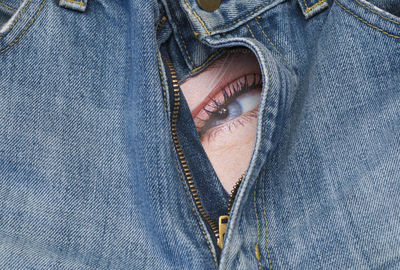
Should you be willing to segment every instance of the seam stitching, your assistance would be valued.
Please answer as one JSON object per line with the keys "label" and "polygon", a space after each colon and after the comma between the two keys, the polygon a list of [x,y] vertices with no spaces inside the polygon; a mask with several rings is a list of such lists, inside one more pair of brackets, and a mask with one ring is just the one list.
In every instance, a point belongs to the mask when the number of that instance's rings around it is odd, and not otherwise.
{"label": "seam stitching", "polygon": [[30,22],[26,27],[19,37],[15,40],[7,47],[4,49],[0,51],[0,54],[6,51],[18,42],[29,28],[35,20],[41,11],[46,1],[47,0],[43,0],[43,1],[41,5],[33,18]]}
{"label": "seam stitching", "polygon": [[[268,90],[267,95],[265,100],[266,102],[269,100],[271,85],[271,80],[272,76],[270,70],[268,70]],[[267,254],[269,265],[270,270],[272,269],[272,262],[269,251],[268,246],[268,244],[267,247]],[[266,127],[265,125],[265,121],[262,121],[262,133],[266,134],[265,133],[265,129]],[[263,202],[263,207],[265,219],[266,221],[266,211],[264,205],[264,201]],[[263,140],[265,136],[262,136],[260,142],[261,146],[263,142]],[[265,118],[267,114],[267,108],[265,108]],[[266,222],[266,232],[268,232],[268,227]],[[264,196],[264,192],[263,195]],[[264,199],[263,197],[263,201]],[[267,244],[267,242],[265,243]]]}
{"label": "seam stitching", "polygon": [[187,0],[185,0],[185,2],[187,6],[192,12],[194,15],[199,21],[200,22],[207,33],[209,36],[210,34],[210,33],[206,26],[204,22],[198,14],[197,16],[197,14],[192,8],[190,5]]}
{"label": "seam stitching", "polygon": [[80,6],[84,4],[84,2],[82,1],[68,0],[64,0],[67,2],[78,4],[80,5]]}
{"label": "seam stitching", "polygon": [[[268,260],[269,265],[269,269],[272,270],[272,263],[270,254],[269,250],[268,237],[268,224],[266,212],[265,195],[265,178],[262,182],[262,198],[263,208],[264,220],[266,228],[266,248]],[[266,167],[265,167],[263,175],[265,176],[266,172]]]}
{"label": "seam stitching", "polygon": [[210,31],[214,31],[223,29],[228,27],[242,20],[256,12],[269,4],[275,0],[271,0],[266,3],[265,3],[260,6],[259,6],[250,12],[241,17],[234,21],[226,25],[215,28],[212,30]]}
{"label": "seam stitching", "polygon": [[324,4],[326,0],[321,0],[314,4],[310,7],[309,8],[306,2],[306,0],[303,0],[304,3],[306,8],[305,12],[308,13],[318,6],[323,4],[323,2]]}
{"label": "seam stitching", "polygon": [[[259,255],[259,251],[258,245],[260,240],[260,223],[258,217],[257,211],[256,194],[256,190],[258,182],[258,176],[255,184],[254,187],[254,209],[256,218],[257,228],[257,241],[255,247],[255,252],[257,252],[257,250]],[[261,270],[261,264],[260,255],[256,256],[256,257],[258,261],[258,266],[259,270]]]}
{"label": "seam stitching", "polygon": [[[255,9],[239,18],[236,20],[228,24],[220,26],[209,31],[201,17],[194,11],[187,1],[188,0],[185,0],[185,2],[187,6],[192,12],[198,20],[202,25],[208,35],[209,35],[214,31],[224,29],[242,20],[256,12],[269,4],[275,0],[270,0],[270,1],[259,6],[255,8]],[[206,33],[200,33],[194,32],[196,36],[201,34],[205,34]],[[326,0],[322,0],[324,1]]]}
{"label": "seam stitching", "polygon": [[[264,88],[267,89],[267,95],[265,101],[267,102],[269,98],[270,94],[271,85],[271,81],[272,75],[271,77],[271,73],[268,69],[267,73],[268,75],[264,77],[267,79],[268,79],[268,88]],[[261,119],[262,123],[262,129],[261,127],[262,133],[265,133],[265,124],[263,120],[265,119]],[[265,118],[267,114],[267,110],[265,108],[265,111],[263,115],[262,114],[262,118]],[[263,135],[260,140],[260,145],[262,145],[264,137]],[[225,270],[227,269],[227,266],[225,266]],[[227,255],[229,256],[229,252]]]}
{"label": "seam stitching", "polygon": [[32,0],[29,0],[26,4],[25,6],[18,16],[14,21],[8,30],[7,33],[2,36],[0,36],[0,39],[4,38],[8,32],[9,33],[12,30],[15,25],[19,20],[21,17],[21,16],[25,11],[29,5],[31,1]]}
{"label": "seam stitching", "polygon": [[7,8],[14,11],[16,11],[18,10],[14,8],[1,2],[0,1],[0,5],[2,5]]}
{"label": "seam stitching", "polygon": [[[256,217],[257,229],[257,240],[255,248],[255,252],[259,252],[260,230],[260,223],[258,218],[256,200],[256,188],[258,183],[259,177],[257,177],[257,178],[254,189],[254,209]],[[266,217],[265,201],[264,196],[264,182],[263,180],[262,197],[263,207],[264,219],[266,223],[266,246],[268,261],[269,269],[272,269],[272,263],[268,247],[268,227]],[[257,40],[254,35],[249,25],[246,22],[246,25],[252,37],[256,40]],[[260,256],[259,254],[257,258],[258,262],[258,266],[259,270],[261,270],[262,265],[261,264]],[[268,73],[268,77],[269,83],[268,89],[270,86],[270,80],[271,76],[269,71]],[[264,121],[262,123],[262,129],[263,133],[265,132],[265,128]],[[262,140],[261,138],[260,144],[262,144]]]}
{"label": "seam stitching", "polygon": [[201,66],[196,67],[190,71],[192,73],[197,71],[203,67],[219,54],[219,53],[224,50],[221,48],[219,49],[215,52],[200,65]]}
{"label": "seam stitching", "polygon": [[391,37],[398,39],[400,39],[400,36],[395,35],[391,34],[376,26],[369,23],[363,19],[346,8],[336,0],[335,1],[336,3],[347,12],[352,15],[359,20],[369,26]]}
{"label": "seam stitching", "polygon": [[255,18],[255,20],[259,27],[262,33],[267,39],[271,45],[272,46],[273,46],[280,56],[281,56],[288,66],[289,66],[289,63],[285,56],[279,51],[275,45],[270,39],[264,31],[261,26],[257,18]]}
{"label": "seam stitching", "polygon": [[372,9],[356,0],[354,0],[356,3],[372,12],[373,13],[383,18],[384,19],[397,24],[400,24],[400,22],[398,22],[389,18],[386,17],[381,14],[380,14],[376,11],[372,10]]}
{"label": "seam stitching", "polygon": [[179,34],[180,38],[184,47],[185,52],[187,57],[188,57],[189,60],[192,65],[193,68],[195,65],[191,58],[189,53],[185,42],[182,35],[179,25],[177,23],[177,27]]}
{"label": "seam stitching", "polygon": [[249,23],[246,23],[246,27],[247,27],[250,33],[254,40],[255,39],[257,41],[258,41],[255,37],[251,29],[248,24]]}
{"label": "seam stitching", "polygon": [[166,89],[163,78],[162,73],[160,59],[160,54],[157,48],[156,51],[156,56],[158,67],[160,79],[162,87],[163,98],[164,102],[164,106],[166,114],[168,115],[167,103],[166,96]]}

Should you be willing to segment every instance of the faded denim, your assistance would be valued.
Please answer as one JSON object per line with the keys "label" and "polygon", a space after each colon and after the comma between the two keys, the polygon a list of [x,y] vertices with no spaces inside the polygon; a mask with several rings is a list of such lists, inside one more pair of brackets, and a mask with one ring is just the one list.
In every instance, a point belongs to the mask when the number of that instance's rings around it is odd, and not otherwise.
{"label": "faded denim", "polygon": [[[205,12],[198,7],[195,0],[121,1],[92,0],[69,4],[50,0],[3,0],[0,9],[0,169],[0,269],[333,269],[400,269],[400,17],[400,4],[395,0],[255,0],[249,1],[227,0],[214,12]],[[185,173],[175,150],[171,133],[173,83],[167,61],[173,63],[180,81],[200,71],[231,47],[247,47],[257,55],[263,75],[263,87],[254,151],[231,213],[223,250],[219,250],[210,228],[202,218],[190,194]],[[183,96],[177,123],[178,137],[204,208],[214,221],[226,211],[227,196],[201,146]]]}

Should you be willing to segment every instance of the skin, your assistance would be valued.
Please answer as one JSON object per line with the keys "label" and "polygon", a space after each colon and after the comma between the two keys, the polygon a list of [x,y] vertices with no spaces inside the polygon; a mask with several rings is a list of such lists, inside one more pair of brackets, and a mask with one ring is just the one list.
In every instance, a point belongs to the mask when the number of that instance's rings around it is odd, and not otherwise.
{"label": "skin", "polygon": [[[201,132],[201,128],[207,120],[215,119],[215,116],[211,116],[204,110],[213,111],[217,111],[215,104],[211,98],[220,103],[224,103],[224,99],[222,89],[232,85],[236,81],[244,82],[244,77],[247,77],[250,85],[254,80],[260,82],[261,78],[261,72],[256,57],[250,52],[248,53],[230,53],[213,62],[210,66],[200,73],[187,79],[180,85],[183,93],[187,101],[196,126],[199,132],[201,142],[214,169],[225,190],[229,193],[237,181],[244,173],[248,165],[253,150],[256,132],[258,106],[261,92],[260,87],[250,91],[250,95],[238,94],[235,100],[240,101],[240,104],[248,104],[240,108],[248,108],[243,113],[234,118],[225,121],[225,118],[218,119],[220,124],[207,128],[205,132]],[[235,115],[231,107],[226,107],[231,115]],[[257,76],[255,80],[254,73]]]}

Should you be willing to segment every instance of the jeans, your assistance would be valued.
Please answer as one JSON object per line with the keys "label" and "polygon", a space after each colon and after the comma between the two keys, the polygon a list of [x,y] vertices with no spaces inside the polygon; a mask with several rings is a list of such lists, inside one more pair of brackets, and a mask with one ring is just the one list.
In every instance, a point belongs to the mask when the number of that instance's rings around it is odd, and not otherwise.
{"label": "jeans", "polygon": [[[116,0],[61,1],[45,0],[1,0],[0,10],[0,269],[309,269],[400,269],[400,4],[395,0],[226,0],[213,13],[202,10],[195,0],[128,1]],[[198,139],[188,107],[176,83],[200,72],[228,49],[246,47],[257,56],[263,76],[263,85],[255,145],[251,159],[233,205],[222,250],[218,248],[212,226],[226,210],[228,195],[222,187]]]}

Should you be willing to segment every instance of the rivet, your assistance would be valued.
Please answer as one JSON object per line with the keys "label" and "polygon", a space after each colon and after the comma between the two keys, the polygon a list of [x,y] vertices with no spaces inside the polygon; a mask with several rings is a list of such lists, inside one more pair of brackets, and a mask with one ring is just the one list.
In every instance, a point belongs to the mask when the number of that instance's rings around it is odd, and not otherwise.
{"label": "rivet", "polygon": [[199,7],[204,10],[209,12],[213,12],[214,11],[220,6],[221,2],[221,0],[196,0]]}

